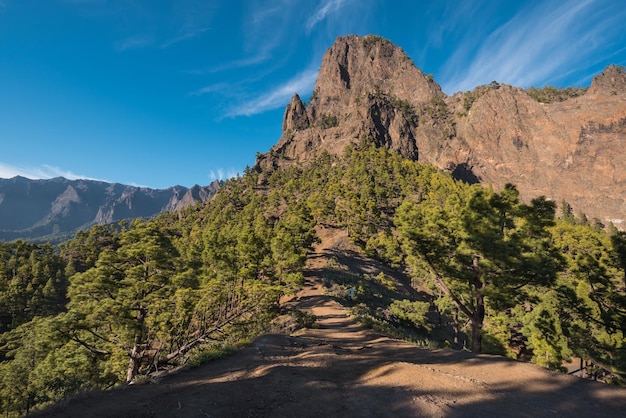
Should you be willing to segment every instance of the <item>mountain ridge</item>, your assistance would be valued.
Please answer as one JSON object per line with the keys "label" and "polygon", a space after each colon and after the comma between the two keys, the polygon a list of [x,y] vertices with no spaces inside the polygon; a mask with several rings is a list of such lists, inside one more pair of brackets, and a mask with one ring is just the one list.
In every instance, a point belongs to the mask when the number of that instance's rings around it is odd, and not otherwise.
{"label": "mountain ridge", "polygon": [[623,68],[612,65],[596,76],[585,92],[562,101],[543,103],[531,96],[531,91],[495,82],[477,87],[472,92],[459,92],[447,97],[433,78],[419,70],[401,49],[382,37],[349,35],[337,39],[324,55],[313,95],[306,106],[296,93],[285,109],[282,136],[268,153],[260,155],[256,163],[259,172],[310,161],[323,152],[341,156],[345,147],[365,139],[373,140],[377,145],[398,152],[407,158],[431,164],[450,171],[458,178],[471,182],[479,182],[499,189],[508,183],[516,184],[525,202],[541,194],[559,203],[565,201],[578,211],[606,225],[612,223],[620,229],[626,228],[626,170],[621,162],[626,160],[626,148],[622,146],[626,133],[626,74]]}
{"label": "mountain ridge", "polygon": [[86,179],[69,180],[62,177],[34,180],[19,176],[8,179],[0,179],[0,240],[9,241],[17,239],[23,239],[31,241],[58,241],[69,237],[78,230],[88,228],[96,224],[111,223],[127,219],[152,217],[163,211],[176,211],[197,202],[202,203],[211,198],[219,188],[220,183],[216,181],[207,186],[195,186],[191,188],[176,186],[165,189],[154,189]]}

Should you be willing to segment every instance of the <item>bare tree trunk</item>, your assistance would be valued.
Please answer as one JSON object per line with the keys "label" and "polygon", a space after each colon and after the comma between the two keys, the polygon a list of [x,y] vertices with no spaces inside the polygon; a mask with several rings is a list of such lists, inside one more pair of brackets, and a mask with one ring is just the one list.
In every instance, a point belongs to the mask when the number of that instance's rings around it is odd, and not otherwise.
{"label": "bare tree trunk", "polygon": [[472,351],[478,353],[482,353],[482,332],[485,314],[485,310],[484,295],[483,291],[486,285],[484,282],[482,271],[479,264],[480,257],[477,254],[473,259],[472,265],[477,275],[474,282],[473,297],[475,305],[474,309],[470,318],[472,329]]}
{"label": "bare tree trunk", "polygon": [[479,313],[478,306],[474,316],[471,318],[472,334],[472,352],[478,353],[482,353],[482,332],[484,316],[484,305],[482,308],[482,314]]}
{"label": "bare tree trunk", "polygon": [[455,347],[455,348],[459,346],[459,326],[458,313],[458,309],[456,309],[455,312],[453,323],[453,343]]}
{"label": "bare tree trunk", "polygon": [[581,356],[580,361],[580,368],[579,366],[580,373],[580,377],[583,378],[586,376],[584,375],[585,371],[583,363],[583,359]]}
{"label": "bare tree trunk", "polygon": [[472,317],[470,318],[472,329],[472,351],[478,353],[482,353],[482,332],[485,314],[484,297],[481,291],[477,291],[475,296],[475,300],[476,304]]}
{"label": "bare tree trunk", "polygon": [[137,321],[137,329],[134,340],[133,347],[129,355],[129,363],[127,373],[126,382],[130,383],[138,374],[141,362],[143,356],[142,343],[144,335],[144,324],[146,312],[146,308],[139,307],[136,319]]}
{"label": "bare tree trunk", "polygon": [[140,351],[139,347],[137,343],[135,343],[131,351],[129,361],[129,365],[127,371],[126,383],[130,383],[138,373],[141,360]]}

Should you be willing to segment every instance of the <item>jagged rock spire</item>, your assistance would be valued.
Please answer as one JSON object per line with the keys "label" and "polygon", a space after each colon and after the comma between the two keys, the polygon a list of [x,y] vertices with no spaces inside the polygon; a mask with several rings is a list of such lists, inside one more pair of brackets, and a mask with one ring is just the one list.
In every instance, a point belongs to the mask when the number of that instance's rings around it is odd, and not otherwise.
{"label": "jagged rock spire", "polygon": [[304,103],[303,103],[298,94],[293,94],[290,104],[287,105],[283,120],[282,128],[283,132],[300,130],[308,128],[310,124]]}

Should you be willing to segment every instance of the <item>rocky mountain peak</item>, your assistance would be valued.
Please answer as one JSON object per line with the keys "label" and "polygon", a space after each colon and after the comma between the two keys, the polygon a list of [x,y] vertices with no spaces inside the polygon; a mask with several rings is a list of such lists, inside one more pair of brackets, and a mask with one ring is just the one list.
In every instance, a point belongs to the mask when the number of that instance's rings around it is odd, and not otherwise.
{"label": "rocky mountain peak", "polygon": [[589,92],[592,94],[600,94],[602,93],[610,95],[614,95],[626,93],[626,69],[622,66],[610,65],[600,74],[594,77]]}
{"label": "rocky mountain peak", "polygon": [[443,139],[450,137],[453,128],[447,117],[435,122],[433,118],[440,113],[445,105],[441,88],[433,79],[420,71],[402,49],[382,37],[370,35],[363,37],[353,35],[338,38],[324,55],[312,96],[307,107],[296,93],[286,108],[282,125],[283,133],[277,145],[267,154],[260,157],[257,166],[271,169],[287,165],[296,160],[305,162],[322,152],[341,155],[347,145],[366,139],[374,141],[378,145],[397,152],[410,159],[418,159],[418,142],[427,137]]}
{"label": "rocky mountain peak", "polygon": [[341,113],[368,93],[382,92],[415,105],[421,102],[426,102],[441,94],[441,87],[429,77],[423,74],[401,48],[378,36],[370,35],[363,37],[353,35],[338,38],[324,55],[315,88],[312,103],[319,111],[327,113]]}
{"label": "rocky mountain peak", "polygon": [[313,95],[306,106],[296,93],[286,108],[282,136],[270,152],[259,157],[256,167],[260,172],[288,166],[296,162],[307,163],[323,152],[341,156],[346,148],[365,139],[410,159],[432,164],[449,171],[458,179],[501,187],[508,183],[516,184],[524,201],[543,195],[559,203],[565,200],[576,210],[605,224],[611,223],[626,231],[626,170],[623,163],[626,157],[626,73],[623,67],[612,65],[596,76],[586,94],[553,94],[556,100],[544,101],[532,91],[495,82],[447,97],[434,80],[420,71],[402,49],[375,35],[339,37],[324,55]]}

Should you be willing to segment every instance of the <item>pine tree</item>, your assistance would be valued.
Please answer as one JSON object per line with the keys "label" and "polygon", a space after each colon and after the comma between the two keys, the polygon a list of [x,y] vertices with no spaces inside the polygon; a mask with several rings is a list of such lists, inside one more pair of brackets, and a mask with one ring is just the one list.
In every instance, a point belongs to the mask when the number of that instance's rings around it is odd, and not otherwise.
{"label": "pine tree", "polygon": [[471,188],[471,194],[467,198],[452,191],[440,194],[441,199],[431,199],[418,202],[407,200],[398,209],[396,220],[405,251],[415,274],[421,274],[424,270],[470,322],[472,327],[472,350],[478,352],[482,351],[482,334],[487,309],[503,310],[524,300],[524,287],[532,285],[548,285],[554,281],[559,267],[558,258],[550,244],[550,235],[546,228],[553,223],[555,205],[543,199],[535,199],[530,206],[521,204],[517,190],[508,184],[500,194],[477,187]]}

